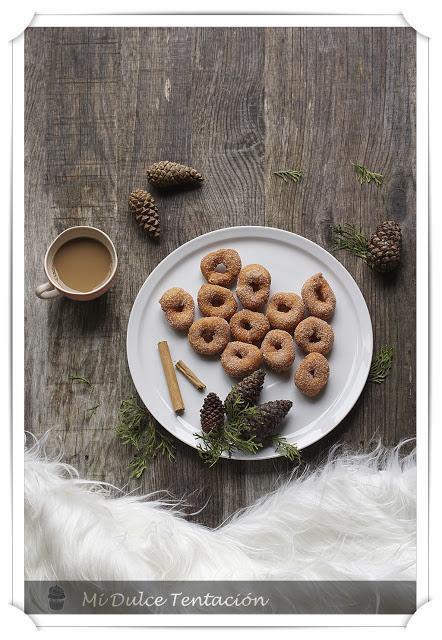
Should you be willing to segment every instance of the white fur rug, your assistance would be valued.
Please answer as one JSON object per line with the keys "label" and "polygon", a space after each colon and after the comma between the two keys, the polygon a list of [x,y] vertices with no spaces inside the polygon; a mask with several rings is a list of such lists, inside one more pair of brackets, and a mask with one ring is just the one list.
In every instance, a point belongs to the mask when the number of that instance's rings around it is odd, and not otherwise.
{"label": "white fur rug", "polygon": [[416,470],[414,453],[401,458],[400,447],[387,451],[380,446],[370,454],[339,454],[335,450],[321,469],[291,479],[249,508],[235,515],[225,524],[214,530],[186,521],[176,505],[165,504],[152,496],[141,497],[118,495],[114,488],[79,478],[76,469],[59,461],[45,458],[43,440],[25,450],[25,572],[27,580],[251,580],[255,579],[288,580],[414,580],[416,556]]}

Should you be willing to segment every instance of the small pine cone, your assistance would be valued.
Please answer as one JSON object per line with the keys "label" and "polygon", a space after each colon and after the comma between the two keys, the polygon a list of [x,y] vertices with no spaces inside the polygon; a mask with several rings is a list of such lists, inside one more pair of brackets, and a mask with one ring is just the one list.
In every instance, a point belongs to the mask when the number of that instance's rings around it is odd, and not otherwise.
{"label": "small pine cone", "polygon": [[188,166],[168,161],[163,161],[150,165],[146,171],[149,183],[158,188],[165,188],[179,185],[200,184],[203,180],[203,176],[194,169]]}
{"label": "small pine cone", "polygon": [[222,400],[213,392],[208,394],[204,400],[203,405],[200,411],[201,427],[203,432],[208,433],[214,429],[221,430],[224,425],[224,410]]}
{"label": "small pine cone", "polygon": [[160,237],[160,222],[157,208],[154,200],[150,193],[140,189],[131,193],[129,199],[129,205],[138,223],[151,237],[156,238]]}
{"label": "small pine cone", "polygon": [[275,434],[280,424],[290,410],[293,403],[288,400],[277,400],[268,402],[257,406],[255,415],[249,417],[247,421],[247,428],[245,434],[250,437],[254,436],[257,442],[261,442]]}
{"label": "small pine cone", "polygon": [[401,253],[401,227],[394,221],[385,221],[378,226],[375,233],[371,237],[368,247],[368,256],[367,260],[369,267],[376,271],[383,273],[392,271],[398,267],[400,263]]}
{"label": "small pine cone", "polygon": [[227,414],[231,416],[234,401],[240,398],[244,404],[251,406],[255,405],[259,397],[263,387],[265,377],[265,373],[263,370],[259,369],[243,379],[242,381],[232,387],[232,388],[225,400],[224,406]]}

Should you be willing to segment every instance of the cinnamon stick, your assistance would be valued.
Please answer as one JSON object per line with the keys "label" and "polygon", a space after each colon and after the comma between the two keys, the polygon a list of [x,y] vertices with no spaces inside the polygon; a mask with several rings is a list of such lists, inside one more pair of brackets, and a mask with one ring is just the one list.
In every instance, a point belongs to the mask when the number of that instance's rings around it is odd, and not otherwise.
{"label": "cinnamon stick", "polygon": [[157,344],[166,380],[171,401],[175,413],[182,413],[185,409],[183,400],[176,375],[169,348],[167,341],[162,341]]}
{"label": "cinnamon stick", "polygon": [[196,375],[181,359],[174,365],[189,381],[196,389],[201,390],[205,390],[206,386]]}

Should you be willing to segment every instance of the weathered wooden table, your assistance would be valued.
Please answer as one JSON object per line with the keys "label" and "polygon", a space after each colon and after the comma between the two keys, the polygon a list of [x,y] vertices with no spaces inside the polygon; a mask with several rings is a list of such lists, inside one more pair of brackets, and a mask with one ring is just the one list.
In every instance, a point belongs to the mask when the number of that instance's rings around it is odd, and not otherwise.
{"label": "weathered wooden table", "polygon": [[[105,28],[30,28],[25,36],[26,126],[25,134],[26,340],[26,428],[39,436],[49,429],[48,451],[64,450],[66,460],[76,466],[82,475],[141,492],[166,489],[175,497],[187,496],[193,510],[208,505],[195,519],[212,527],[276,486],[292,466],[282,459],[249,463],[224,461],[209,471],[190,447],[179,443],[176,463],[158,458],[141,481],[130,480],[127,468],[131,451],[118,443],[114,432],[120,401],[135,393],[126,362],[126,327],[133,300],[148,274],[169,252],[197,235],[222,227],[245,224],[274,226],[293,231],[328,247],[330,224],[349,220],[370,233],[382,219],[395,219],[403,226],[403,265],[393,277],[379,277],[353,255],[338,255],[360,286],[371,312],[376,347],[389,342],[398,351],[391,376],[383,386],[368,384],[353,410],[331,435],[304,452],[304,460],[316,465],[337,441],[364,448],[375,437],[390,445],[415,433],[415,31],[407,28]],[[35,286],[44,281],[43,256],[50,241],[66,227],[87,223],[105,230],[115,242],[121,260],[117,282],[109,294],[92,303],[74,303],[65,299],[45,302],[34,297]],[[172,159],[194,165],[208,178],[201,190],[156,195],[162,218],[163,236],[157,245],[145,237],[127,211],[127,197],[132,189],[146,186],[145,167],[159,159]],[[353,159],[385,174],[384,187],[359,186],[351,166]],[[305,177],[299,184],[285,183],[272,173],[284,168],[302,168]],[[82,374],[93,382],[93,388],[69,382],[69,374]],[[96,414],[89,418],[84,411],[99,403]]]}

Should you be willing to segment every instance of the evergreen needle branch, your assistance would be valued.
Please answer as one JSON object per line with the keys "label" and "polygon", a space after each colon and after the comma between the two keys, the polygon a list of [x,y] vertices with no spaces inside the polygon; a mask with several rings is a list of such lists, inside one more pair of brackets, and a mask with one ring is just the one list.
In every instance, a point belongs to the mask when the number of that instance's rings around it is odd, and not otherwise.
{"label": "evergreen needle branch", "polygon": [[152,461],[158,454],[165,456],[171,461],[175,460],[176,455],[176,451],[171,439],[157,431],[155,422],[145,408],[140,407],[133,397],[121,402],[119,413],[119,421],[116,428],[116,435],[123,444],[132,446],[135,450],[135,454],[133,459],[129,465],[133,477],[138,478],[142,475]]}
{"label": "evergreen needle branch", "polygon": [[274,446],[276,451],[282,455],[282,456],[287,458],[291,461],[300,461],[301,457],[300,453],[298,449],[295,445],[290,444],[284,437],[278,435],[273,437],[271,441]]}
{"label": "evergreen needle branch", "polygon": [[74,383],[78,383],[85,384],[92,387],[92,383],[85,377],[81,375],[69,375],[69,380]]}
{"label": "evergreen needle branch", "polygon": [[380,173],[373,172],[368,169],[364,166],[360,164],[352,162],[352,166],[354,167],[357,178],[360,184],[363,185],[364,183],[368,184],[374,182],[377,187],[382,186],[384,177],[384,175]]}
{"label": "evergreen needle branch", "polygon": [[175,447],[170,439],[166,436],[162,434],[157,434],[159,438],[158,444],[156,449],[157,453],[163,456],[166,456],[170,462],[174,461],[176,458],[176,451]]}
{"label": "evergreen needle branch", "polygon": [[230,457],[232,453],[235,449],[246,453],[255,454],[257,453],[259,449],[263,447],[262,443],[256,441],[255,436],[245,435],[244,430],[244,422],[240,420],[236,422],[227,422],[224,429],[224,437],[227,443],[227,451]]}
{"label": "evergreen needle branch", "polygon": [[249,416],[254,415],[256,410],[255,407],[249,405],[240,394],[234,389],[229,395],[224,404],[225,410],[229,421],[235,422],[242,419],[243,423]]}
{"label": "evergreen needle branch", "polygon": [[298,183],[302,176],[302,172],[298,170],[282,170],[280,171],[274,172],[274,176],[275,175],[283,179],[286,183],[290,180],[295,181],[293,182]]}
{"label": "evergreen needle branch", "polygon": [[230,458],[234,450],[255,455],[264,445],[246,432],[247,419],[256,412],[256,407],[250,407],[242,402],[238,396],[232,404],[232,411],[226,423],[222,429],[213,429],[207,433],[195,433],[194,436],[200,441],[197,447],[198,452],[202,460],[211,467],[215,465],[219,460],[223,453],[227,453]]}
{"label": "evergreen needle branch", "polygon": [[100,404],[98,404],[96,405],[91,407],[87,409],[86,410],[85,412],[86,416],[90,418],[96,414],[98,407],[99,409]]}
{"label": "evergreen needle branch", "polygon": [[385,345],[380,348],[378,352],[373,358],[368,378],[369,382],[377,384],[383,383],[390,373],[394,355],[394,347],[387,345]]}
{"label": "evergreen needle branch", "polygon": [[365,235],[353,225],[349,223],[345,223],[331,226],[332,242],[332,251],[345,250],[362,259],[366,260],[369,252],[368,251],[369,242]]}
{"label": "evergreen needle branch", "polygon": [[203,461],[205,463],[210,467],[214,466],[219,460],[226,448],[222,431],[214,429],[207,433],[195,434],[195,436],[200,442],[197,446],[197,450],[200,457]]}

